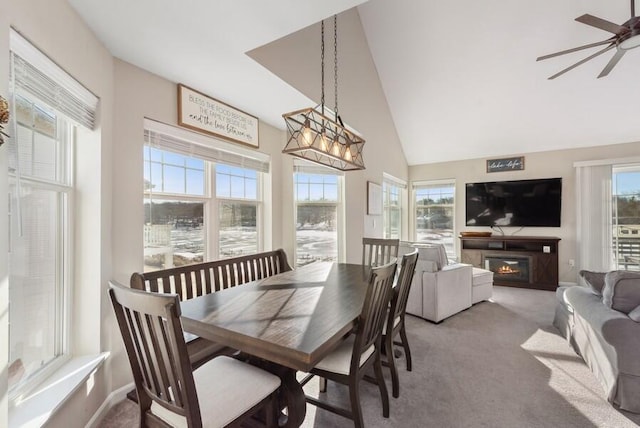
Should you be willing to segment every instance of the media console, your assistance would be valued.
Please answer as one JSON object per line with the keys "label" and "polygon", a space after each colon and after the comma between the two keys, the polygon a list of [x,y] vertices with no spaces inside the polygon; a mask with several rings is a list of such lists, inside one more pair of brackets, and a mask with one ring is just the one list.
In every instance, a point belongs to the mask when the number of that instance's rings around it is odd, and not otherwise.
{"label": "media console", "polygon": [[561,239],[556,237],[504,236],[460,236],[461,244],[461,261],[479,268],[490,270],[494,272],[494,284],[499,285],[548,290],[555,290],[558,285],[558,244]]}

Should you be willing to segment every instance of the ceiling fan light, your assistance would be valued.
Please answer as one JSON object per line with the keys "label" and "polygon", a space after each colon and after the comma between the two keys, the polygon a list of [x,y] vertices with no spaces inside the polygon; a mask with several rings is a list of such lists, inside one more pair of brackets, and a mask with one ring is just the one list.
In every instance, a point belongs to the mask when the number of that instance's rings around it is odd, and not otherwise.
{"label": "ceiling fan light", "polygon": [[640,46],[640,33],[637,33],[619,42],[618,47],[623,50],[630,50],[639,46]]}

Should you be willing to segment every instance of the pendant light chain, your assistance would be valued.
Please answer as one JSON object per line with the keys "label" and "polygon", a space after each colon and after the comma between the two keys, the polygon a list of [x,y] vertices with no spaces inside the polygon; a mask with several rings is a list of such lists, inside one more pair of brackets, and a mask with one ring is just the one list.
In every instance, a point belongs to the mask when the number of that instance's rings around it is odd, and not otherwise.
{"label": "pendant light chain", "polygon": [[334,15],[334,90],[335,102],[334,106],[335,112],[335,118],[337,122],[339,117],[338,108],[338,62],[337,39],[337,15]]}
{"label": "pendant light chain", "polygon": [[334,108],[325,107],[325,23],[329,18],[321,21],[321,102],[316,106],[283,114],[287,130],[287,142],[282,152],[323,166],[341,171],[347,171],[364,170],[363,148],[365,141],[358,132],[346,126],[339,114],[338,99],[338,43],[337,14],[333,16],[334,82]]}
{"label": "pendant light chain", "polygon": [[322,114],[324,114],[325,100],[325,93],[324,89],[325,83],[325,77],[324,56],[324,52],[325,48],[324,43],[324,19],[321,23],[321,106]]}

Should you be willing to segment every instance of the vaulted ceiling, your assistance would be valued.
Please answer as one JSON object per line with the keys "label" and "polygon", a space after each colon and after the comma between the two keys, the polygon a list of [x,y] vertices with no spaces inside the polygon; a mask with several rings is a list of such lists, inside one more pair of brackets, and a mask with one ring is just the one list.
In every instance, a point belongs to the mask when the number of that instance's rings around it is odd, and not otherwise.
{"label": "vaulted ceiling", "polygon": [[[640,123],[635,105],[640,97],[640,49],[628,52],[607,78],[596,79],[616,49],[596,58],[552,81],[546,78],[600,49],[594,48],[536,63],[538,56],[610,38],[611,34],[573,20],[586,13],[622,24],[631,17],[628,0],[588,0],[544,1],[505,0],[444,2],[432,0],[330,0],[306,2],[291,0],[252,1],[160,0],[68,0],[114,56],[173,81],[180,82],[249,112],[275,127],[284,128],[282,113],[316,104],[320,97],[306,91],[312,100],[254,59],[261,56],[246,54],[356,6],[399,139],[410,165],[461,159],[518,154],[539,151],[640,141]],[[309,61],[317,61],[316,47],[310,47]]]}

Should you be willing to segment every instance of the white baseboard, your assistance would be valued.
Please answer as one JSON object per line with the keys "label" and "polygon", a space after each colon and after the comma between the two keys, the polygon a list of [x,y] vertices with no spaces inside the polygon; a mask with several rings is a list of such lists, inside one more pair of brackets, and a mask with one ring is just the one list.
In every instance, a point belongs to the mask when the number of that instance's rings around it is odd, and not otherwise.
{"label": "white baseboard", "polygon": [[132,382],[112,392],[111,393],[98,409],[91,419],[90,419],[85,428],[97,428],[100,423],[111,409],[113,407],[118,403],[124,399],[125,399],[128,392],[135,388],[135,384]]}
{"label": "white baseboard", "polygon": [[578,284],[575,282],[568,282],[560,281],[559,284],[559,286],[575,286]]}

